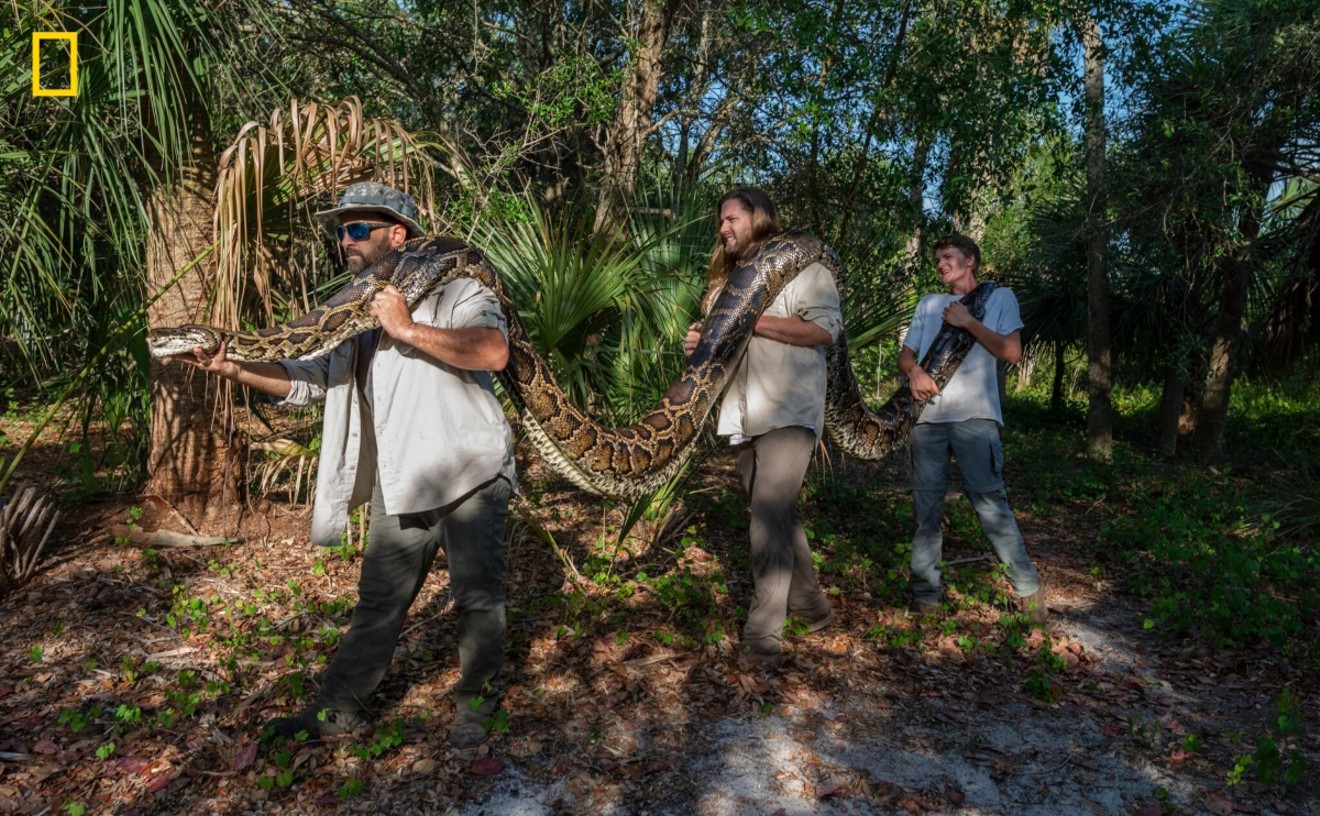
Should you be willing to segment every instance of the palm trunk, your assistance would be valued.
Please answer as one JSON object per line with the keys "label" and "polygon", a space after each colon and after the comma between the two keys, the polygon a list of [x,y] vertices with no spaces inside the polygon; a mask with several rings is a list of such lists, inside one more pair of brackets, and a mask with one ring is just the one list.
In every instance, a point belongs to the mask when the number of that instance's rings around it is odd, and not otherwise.
{"label": "palm trunk", "polygon": [[1178,365],[1171,363],[1166,366],[1157,422],[1156,449],[1161,456],[1172,457],[1176,454],[1185,387],[1183,373]]}
{"label": "palm trunk", "polygon": [[[151,365],[152,396],[147,494],[162,498],[200,528],[232,527],[232,510],[241,504],[241,462],[233,445],[228,400],[214,400],[215,381],[181,364],[167,365],[153,359]],[[202,321],[206,316],[213,267],[208,259],[180,276],[179,272],[205,252],[212,241],[212,198],[216,180],[216,159],[200,125],[193,126],[191,160],[173,184],[156,187],[148,202],[151,225],[147,249],[147,293],[166,290],[148,311],[148,326],[154,328]]]}
{"label": "palm trunk", "polygon": [[1051,411],[1056,414],[1062,414],[1064,404],[1063,385],[1065,369],[1065,343],[1057,339],[1054,343],[1054,371],[1052,380],[1051,401]]}

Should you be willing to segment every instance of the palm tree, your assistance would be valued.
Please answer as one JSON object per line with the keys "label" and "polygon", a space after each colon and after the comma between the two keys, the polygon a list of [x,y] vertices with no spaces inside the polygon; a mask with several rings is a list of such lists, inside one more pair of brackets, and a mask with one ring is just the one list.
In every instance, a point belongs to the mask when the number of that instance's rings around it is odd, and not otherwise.
{"label": "palm tree", "polygon": [[[206,268],[195,261],[206,253],[210,239],[196,202],[208,199],[214,166],[208,133],[214,112],[205,102],[219,89],[240,86],[257,61],[243,58],[239,27],[260,25],[260,4],[249,1],[203,6],[181,0],[110,0],[101,6],[56,2],[16,10],[12,25],[4,25],[0,62],[0,149],[6,160],[0,175],[0,214],[17,227],[0,237],[0,334],[20,388],[42,390],[66,380],[70,361],[100,361],[96,367],[82,369],[90,379],[85,411],[102,411],[117,427],[119,419],[133,421],[137,439],[145,438],[148,373],[141,335],[143,298],[176,276],[180,302],[193,304]],[[75,98],[30,98],[31,72],[25,38],[30,31],[69,31],[78,34],[79,88]],[[154,318],[178,306],[166,300],[152,310]]]}

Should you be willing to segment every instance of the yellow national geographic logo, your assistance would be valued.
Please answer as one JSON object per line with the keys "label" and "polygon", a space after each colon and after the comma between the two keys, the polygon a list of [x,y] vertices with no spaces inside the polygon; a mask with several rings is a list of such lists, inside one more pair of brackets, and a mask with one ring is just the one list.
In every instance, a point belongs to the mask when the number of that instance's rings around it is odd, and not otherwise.
{"label": "yellow national geographic logo", "polygon": [[[78,87],[77,32],[34,32],[32,36],[32,93],[33,97],[48,96],[76,96]],[[47,40],[67,40],[69,44],[69,88],[46,89],[41,86],[40,75],[40,51],[41,43]]]}

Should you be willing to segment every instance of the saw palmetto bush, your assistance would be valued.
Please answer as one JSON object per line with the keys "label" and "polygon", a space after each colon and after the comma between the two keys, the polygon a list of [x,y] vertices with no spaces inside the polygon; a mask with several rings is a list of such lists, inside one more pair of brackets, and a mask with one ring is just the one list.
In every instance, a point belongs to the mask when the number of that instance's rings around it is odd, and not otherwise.
{"label": "saw palmetto bush", "polygon": [[652,406],[686,363],[681,350],[682,334],[695,315],[700,283],[700,249],[689,239],[688,223],[681,218],[671,221],[634,216],[634,227],[624,236],[592,234],[590,218],[548,214],[532,197],[524,197],[518,212],[490,217],[477,226],[477,241],[502,274],[505,287],[538,350],[550,364],[565,391],[575,403],[612,424],[627,424]]}
{"label": "saw palmetto bush", "polygon": [[[680,346],[687,327],[698,315],[704,265],[711,242],[712,226],[681,206],[641,206],[634,211],[627,229],[620,235],[592,233],[590,217],[551,216],[532,197],[522,197],[517,207],[504,207],[475,226],[476,239],[501,272],[505,286],[535,346],[551,366],[564,392],[577,404],[609,426],[627,425],[655,404],[687,363]],[[661,537],[673,516],[680,485],[691,469],[683,468],[667,485],[630,503],[616,537],[621,544],[640,524],[648,539]]]}

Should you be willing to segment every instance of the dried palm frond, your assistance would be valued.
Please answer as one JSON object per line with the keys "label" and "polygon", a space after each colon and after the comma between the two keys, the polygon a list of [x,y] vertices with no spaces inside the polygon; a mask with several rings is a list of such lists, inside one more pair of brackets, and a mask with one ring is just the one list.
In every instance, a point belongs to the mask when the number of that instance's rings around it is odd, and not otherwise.
{"label": "dried palm frond", "polygon": [[[367,118],[357,97],[331,105],[291,102],[288,109],[276,109],[265,126],[253,121],[245,124],[221,156],[212,228],[218,243],[218,263],[211,323],[240,327],[244,318],[264,324],[290,316],[277,314],[281,308],[296,313],[310,309],[318,301],[314,267],[320,236],[312,226],[312,212],[333,205],[336,193],[352,181],[371,179],[396,186],[414,195],[424,216],[436,220],[430,162],[409,132],[392,119]],[[242,314],[244,308],[259,306],[259,314]]]}
{"label": "dried palm frond", "polygon": [[268,496],[281,490],[289,502],[296,504],[302,500],[310,504],[314,494],[316,466],[319,458],[316,451],[291,439],[280,438],[272,440],[253,442],[249,448],[267,453],[267,458],[253,466],[253,477],[258,493]]}
{"label": "dried palm frond", "polygon": [[0,595],[4,595],[26,582],[35,571],[43,549],[59,517],[59,512],[49,498],[40,494],[35,488],[19,484],[13,495],[0,506]]}

